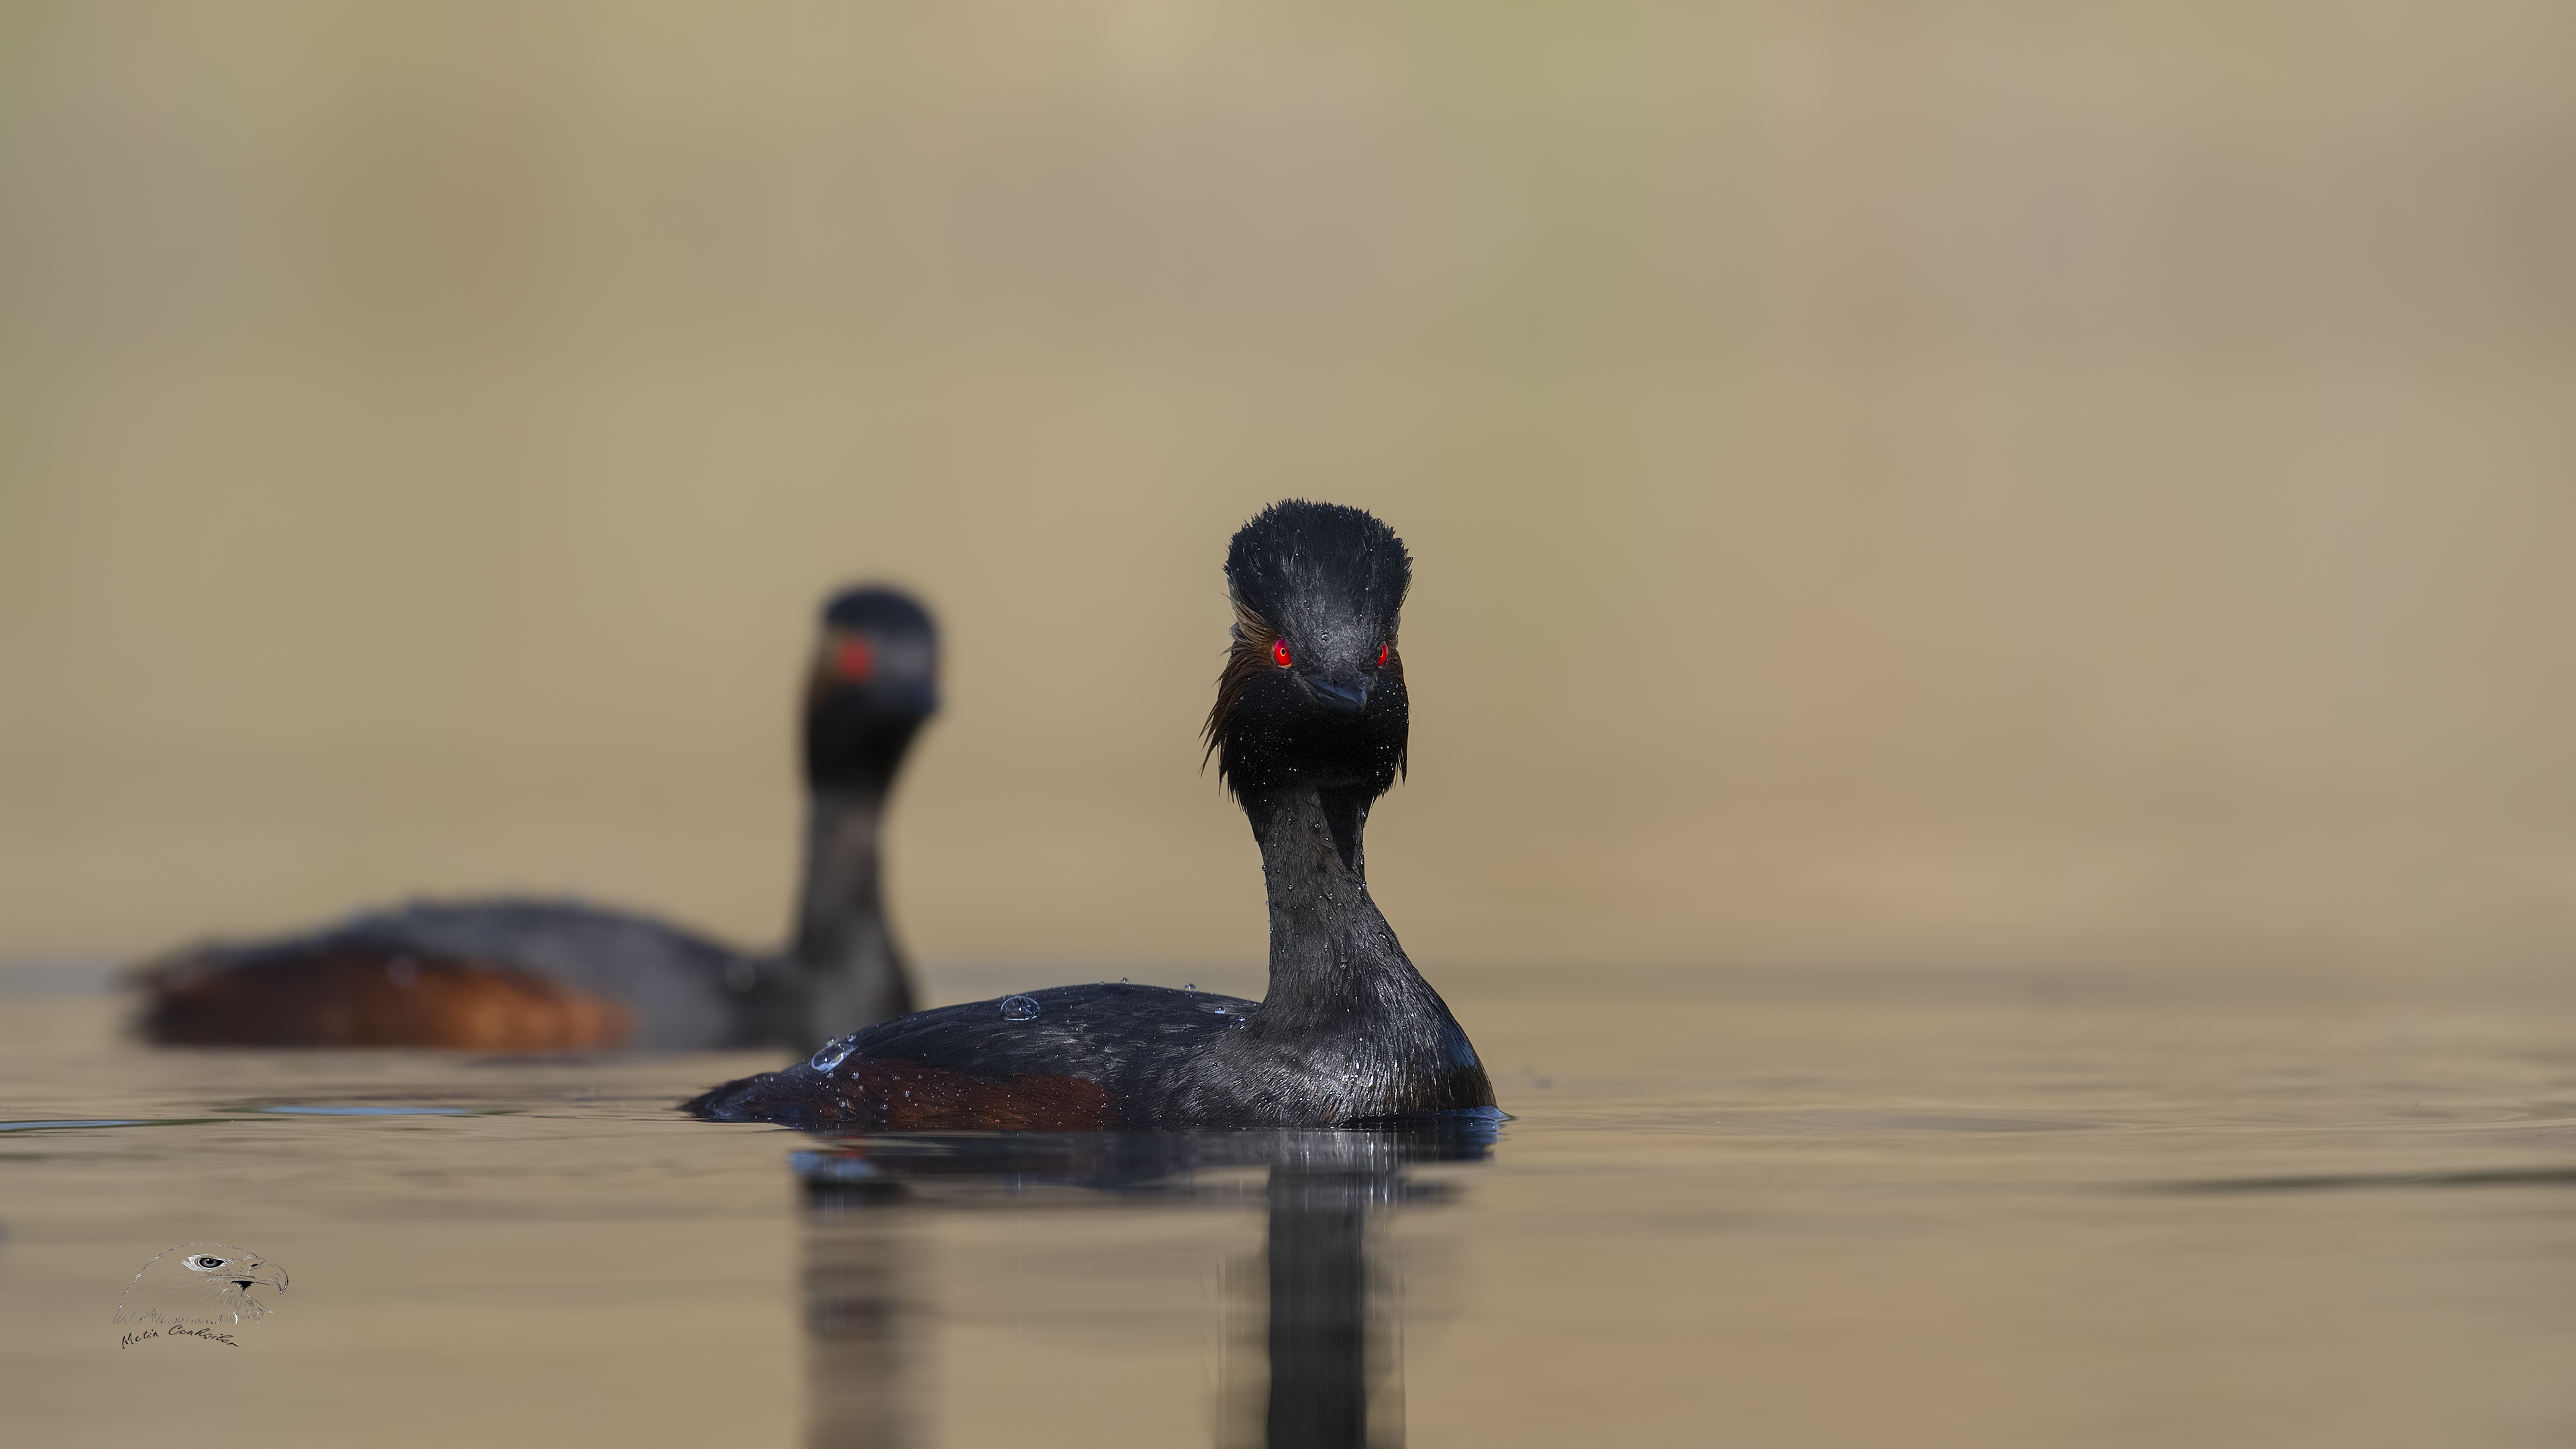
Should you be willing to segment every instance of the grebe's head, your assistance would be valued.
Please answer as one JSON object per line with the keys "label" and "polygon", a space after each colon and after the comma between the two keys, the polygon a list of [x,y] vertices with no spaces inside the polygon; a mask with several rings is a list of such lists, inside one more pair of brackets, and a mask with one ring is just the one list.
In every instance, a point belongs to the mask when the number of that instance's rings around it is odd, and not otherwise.
{"label": "grebe's head", "polygon": [[1407,763],[1408,704],[1397,638],[1400,613],[1410,581],[1410,559],[1402,542],[1386,524],[1357,508],[1288,499],[1262,511],[1234,535],[1224,568],[1235,613],[1231,650],[1204,733],[1225,783],[1239,794],[1299,786],[1377,796],[1390,788]]}
{"label": "grebe's head", "polygon": [[928,612],[907,594],[883,586],[848,588],[827,601],[822,616],[819,642],[810,673],[806,703],[805,756],[809,784],[816,789],[885,788],[916,731],[937,709],[938,650],[936,628]]}

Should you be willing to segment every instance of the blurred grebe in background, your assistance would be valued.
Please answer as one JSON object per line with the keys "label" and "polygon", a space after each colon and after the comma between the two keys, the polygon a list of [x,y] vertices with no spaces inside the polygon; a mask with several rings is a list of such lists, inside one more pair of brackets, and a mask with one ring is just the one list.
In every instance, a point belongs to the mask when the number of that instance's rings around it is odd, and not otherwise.
{"label": "blurred grebe in background", "polygon": [[1370,805],[1393,784],[1407,763],[1408,703],[1396,632],[1411,573],[1405,546],[1383,522],[1355,508],[1288,500],[1263,511],[1233,537],[1225,568],[1235,612],[1232,648],[1205,731],[1209,750],[1248,817],[1262,854],[1270,912],[1269,993],[1263,1002],[1126,983],[1067,987],[916,1013],[827,1044],[805,1064],[723,1085],[685,1105],[704,1118],[829,1128],[1010,1129],[1320,1127],[1493,1108],[1493,1092],[1473,1048],[1439,996],[1409,962],[1366,889],[1361,835]]}
{"label": "blurred grebe in background", "polygon": [[808,1051],[825,1038],[906,1013],[913,1001],[905,964],[886,923],[879,881],[880,822],[891,785],[916,731],[937,709],[937,636],[928,611],[902,592],[867,586],[828,600],[805,700],[803,755],[810,799],[803,876],[792,942],[783,954],[747,953],[653,917],[567,901],[505,898],[417,904],[365,914],[299,937],[190,947],[141,967],[144,1036],[168,1044],[288,1046],[411,1046],[503,1051],[605,1048],[704,1049],[777,1044]]}

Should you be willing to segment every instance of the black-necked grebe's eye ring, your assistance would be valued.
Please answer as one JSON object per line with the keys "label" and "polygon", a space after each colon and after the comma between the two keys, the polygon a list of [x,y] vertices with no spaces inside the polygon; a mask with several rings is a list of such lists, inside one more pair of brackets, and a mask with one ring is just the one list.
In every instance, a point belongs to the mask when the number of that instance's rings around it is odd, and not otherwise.
{"label": "black-necked grebe's eye ring", "polygon": [[1277,666],[1284,669],[1291,666],[1293,659],[1290,647],[1284,638],[1274,640],[1271,651],[1271,657]]}
{"label": "black-necked grebe's eye ring", "polygon": [[1376,667],[1383,669],[1390,658],[1391,644],[1387,643],[1382,643],[1380,651],[1376,659]]}

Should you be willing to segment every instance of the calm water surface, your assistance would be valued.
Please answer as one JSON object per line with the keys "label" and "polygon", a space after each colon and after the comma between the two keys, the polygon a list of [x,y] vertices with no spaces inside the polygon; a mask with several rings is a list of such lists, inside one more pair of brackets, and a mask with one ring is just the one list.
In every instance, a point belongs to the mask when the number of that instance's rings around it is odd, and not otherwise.
{"label": "calm water surface", "polygon": [[[766,1057],[558,1059],[149,1051],[120,1038],[121,1005],[25,972],[0,1006],[0,1367],[17,1442],[80,1445],[182,1430],[191,1444],[658,1443],[1101,1446],[1360,1442],[1434,1444],[2013,1445],[2560,1445],[2576,1439],[2576,1007],[2565,990],[2330,990],[2288,978],[2188,985],[2095,974],[1592,971],[1443,976],[1486,1056],[1513,1119],[1495,1135],[1280,1134],[1104,1140],[1045,1136],[837,1140],[679,1119],[667,1103]],[[292,1288],[233,1347],[167,1339],[123,1349],[109,1314],[142,1262],[179,1241],[235,1243],[287,1268]],[[1058,973],[940,971],[945,999],[1002,992]]]}

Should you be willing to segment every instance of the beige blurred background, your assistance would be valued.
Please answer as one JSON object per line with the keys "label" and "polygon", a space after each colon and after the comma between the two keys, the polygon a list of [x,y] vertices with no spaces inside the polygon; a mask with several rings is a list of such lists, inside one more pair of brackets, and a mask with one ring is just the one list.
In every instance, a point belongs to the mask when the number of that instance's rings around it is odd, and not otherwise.
{"label": "beige blurred background", "polygon": [[1259,504],[1290,493],[1368,505],[1414,546],[1415,775],[1376,817],[1374,881],[1413,954],[1438,971],[1527,962],[2048,963],[2431,973],[2552,969],[2576,948],[2576,568],[2576,10],[2514,3],[1917,4],[146,5],[80,0],[0,10],[0,957],[114,956],[426,892],[573,891],[765,941],[783,928],[795,859],[792,701],[814,602],[842,580],[890,578],[922,591],[948,631],[950,702],[901,789],[893,886],[902,935],[938,963],[1052,962],[1241,981],[1264,949],[1256,857],[1193,742],[1223,645],[1222,543]]}

